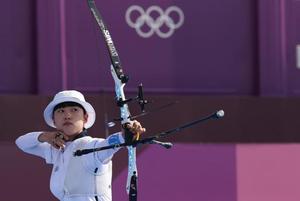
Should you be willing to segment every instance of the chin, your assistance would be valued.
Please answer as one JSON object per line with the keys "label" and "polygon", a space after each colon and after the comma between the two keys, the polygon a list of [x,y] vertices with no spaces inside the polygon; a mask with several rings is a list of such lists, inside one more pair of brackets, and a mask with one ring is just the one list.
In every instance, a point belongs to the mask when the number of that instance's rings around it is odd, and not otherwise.
{"label": "chin", "polygon": [[79,131],[67,129],[68,130],[64,130],[64,133],[68,136],[72,136],[80,134],[80,132]]}

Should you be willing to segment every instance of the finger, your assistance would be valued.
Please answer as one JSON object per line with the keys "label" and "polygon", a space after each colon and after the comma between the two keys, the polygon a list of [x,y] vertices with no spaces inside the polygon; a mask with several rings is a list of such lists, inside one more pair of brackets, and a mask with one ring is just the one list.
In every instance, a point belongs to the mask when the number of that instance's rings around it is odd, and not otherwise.
{"label": "finger", "polygon": [[56,138],[64,139],[65,137],[64,133],[60,131],[59,131],[57,132],[56,133],[55,139]]}
{"label": "finger", "polygon": [[55,140],[58,142],[65,142],[66,140],[65,141],[65,136],[62,132],[58,131],[60,132],[57,132],[55,136]]}
{"label": "finger", "polygon": [[51,143],[52,146],[57,149],[61,149],[60,148],[56,143],[55,139],[53,139]]}
{"label": "finger", "polygon": [[65,140],[64,141],[64,142],[69,141],[70,138],[61,131],[60,130],[57,134],[58,138]]}
{"label": "finger", "polygon": [[135,121],[133,121],[130,127],[130,130],[134,131],[138,131],[141,126],[139,122]]}
{"label": "finger", "polygon": [[60,143],[56,142],[54,145],[55,148],[60,149],[64,149],[65,147],[65,145]]}
{"label": "finger", "polygon": [[56,144],[61,147],[63,148],[65,145],[65,140],[60,138],[57,138],[56,140]]}
{"label": "finger", "polygon": [[144,133],[145,132],[145,128],[141,128],[143,127],[139,128],[133,128],[129,130],[133,133]]}
{"label": "finger", "polygon": [[139,122],[135,120],[134,120],[132,124],[133,129],[134,128],[138,128],[142,126],[141,125],[140,122]]}
{"label": "finger", "polygon": [[69,139],[69,137],[67,135],[63,134],[63,137],[64,141],[68,141]]}
{"label": "finger", "polygon": [[65,136],[61,133],[59,131],[56,135],[56,138],[59,139],[63,139],[64,137]]}
{"label": "finger", "polygon": [[145,128],[143,128],[141,124],[138,122],[137,122],[134,127],[134,130],[135,128],[136,132],[140,132],[141,133],[145,132]]}
{"label": "finger", "polygon": [[55,137],[52,141],[52,145],[56,148],[58,149],[66,147],[65,146],[65,142],[62,138],[58,137]]}
{"label": "finger", "polygon": [[136,133],[136,134],[133,139],[135,140],[139,140],[140,136],[140,133]]}

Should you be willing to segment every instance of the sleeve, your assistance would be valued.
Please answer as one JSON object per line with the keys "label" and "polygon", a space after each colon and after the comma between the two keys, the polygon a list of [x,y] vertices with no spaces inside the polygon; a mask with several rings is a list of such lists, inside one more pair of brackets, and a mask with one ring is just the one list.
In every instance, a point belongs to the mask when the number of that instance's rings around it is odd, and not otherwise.
{"label": "sleeve", "polygon": [[52,154],[52,150],[51,145],[45,142],[41,143],[38,139],[39,135],[43,132],[30,132],[32,133],[28,133],[17,138],[15,142],[18,148],[27,153],[41,157],[45,159],[46,161],[46,163],[50,163],[51,164],[53,160]]}
{"label": "sleeve", "polygon": [[[106,140],[103,141],[98,143],[99,148],[100,147],[102,146],[102,147],[111,145],[124,143],[124,141],[125,141],[121,132],[120,132],[109,136]],[[113,156],[120,148],[116,148],[114,149],[108,149],[108,150],[101,153],[101,150],[97,155],[99,156],[97,156],[100,161],[105,164],[111,160]]]}
{"label": "sleeve", "polygon": [[[111,161],[111,160],[113,156],[120,148],[114,148],[116,149],[111,149],[95,152],[93,153],[95,154],[88,154],[85,156],[90,158],[89,159],[85,158],[89,161],[90,164],[88,165],[91,167],[97,167],[101,165],[106,164]],[[88,143],[86,148],[95,148],[107,146],[111,145],[116,144],[124,143],[124,139],[121,132],[119,132],[109,136],[109,137],[105,139],[95,138],[89,143]]]}

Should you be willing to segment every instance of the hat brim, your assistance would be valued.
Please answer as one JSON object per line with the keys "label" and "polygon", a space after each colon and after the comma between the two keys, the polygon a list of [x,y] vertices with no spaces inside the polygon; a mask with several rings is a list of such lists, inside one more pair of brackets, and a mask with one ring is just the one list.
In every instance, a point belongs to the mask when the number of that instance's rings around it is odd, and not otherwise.
{"label": "hat brim", "polygon": [[55,124],[54,126],[53,115],[53,110],[55,106],[61,103],[66,102],[74,102],[80,104],[85,110],[88,115],[88,117],[87,121],[84,126],[86,128],[90,128],[94,123],[96,118],[96,114],[94,109],[91,104],[87,103],[89,102],[84,102],[76,98],[70,97],[66,97],[62,98],[56,99],[49,103],[45,109],[44,112],[44,118],[47,124],[51,127],[56,128]]}

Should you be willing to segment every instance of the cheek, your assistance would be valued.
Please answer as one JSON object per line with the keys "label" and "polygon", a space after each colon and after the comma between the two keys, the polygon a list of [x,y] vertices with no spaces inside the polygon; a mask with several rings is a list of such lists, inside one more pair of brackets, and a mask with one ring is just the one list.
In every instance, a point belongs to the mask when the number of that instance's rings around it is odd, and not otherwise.
{"label": "cheek", "polygon": [[54,125],[56,125],[60,124],[61,121],[62,123],[61,119],[58,115],[54,115],[53,119]]}
{"label": "cheek", "polygon": [[54,124],[55,126],[57,121],[55,117],[52,118]]}

